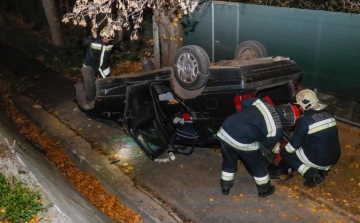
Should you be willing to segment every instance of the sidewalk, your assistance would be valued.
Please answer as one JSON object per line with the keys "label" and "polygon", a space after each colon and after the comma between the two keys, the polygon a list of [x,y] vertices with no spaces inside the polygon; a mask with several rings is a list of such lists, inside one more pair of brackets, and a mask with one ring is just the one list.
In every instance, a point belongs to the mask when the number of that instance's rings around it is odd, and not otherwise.
{"label": "sidewalk", "polygon": [[[182,156],[178,155],[174,161],[163,163],[156,163],[147,158],[118,126],[111,126],[111,122],[99,122],[89,118],[76,108],[72,101],[64,102],[62,106],[57,107],[58,119],[41,109],[34,108],[36,103],[25,97],[21,97],[16,100],[18,106],[49,135],[58,140],[67,149],[78,167],[84,171],[94,174],[102,183],[108,191],[120,197],[120,201],[141,215],[144,222],[191,222],[224,222],[347,222],[360,222],[353,216],[347,216],[346,212],[338,208],[331,203],[324,200],[319,200],[313,197],[303,189],[290,188],[288,182],[280,182],[272,180],[277,189],[275,194],[267,199],[258,199],[254,181],[242,167],[237,173],[234,187],[231,191],[229,196],[222,196],[219,185],[219,173],[222,156],[209,149],[197,148],[192,156]],[[94,140],[102,150],[100,154],[92,148],[85,138]],[[118,163],[112,164],[113,158],[116,154],[120,154]],[[80,137],[71,128],[75,130],[82,128]],[[124,175],[122,171],[128,172],[130,176]],[[130,177],[134,178],[136,185],[131,181]]]}

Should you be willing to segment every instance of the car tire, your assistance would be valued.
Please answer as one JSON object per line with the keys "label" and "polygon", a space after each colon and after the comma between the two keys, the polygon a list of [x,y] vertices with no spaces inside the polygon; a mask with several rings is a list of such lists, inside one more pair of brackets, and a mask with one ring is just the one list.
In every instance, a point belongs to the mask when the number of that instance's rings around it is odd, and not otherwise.
{"label": "car tire", "polygon": [[88,66],[84,67],[82,67],[81,70],[83,76],[83,80],[84,90],[86,94],[86,100],[91,101],[95,99],[96,93],[96,89],[94,73],[92,67]]}
{"label": "car tire", "polygon": [[195,90],[201,88],[205,86],[208,80],[209,74],[210,60],[206,52],[203,48],[195,45],[189,45],[183,47],[179,49],[175,57],[173,66],[174,70],[174,75],[177,81],[181,87],[187,90]]}
{"label": "car tire", "polygon": [[245,41],[238,45],[236,49],[234,54],[234,58],[237,60],[247,60],[265,57],[269,56],[268,55],[268,54],[265,47],[259,42],[254,40],[247,40],[249,41]]}
{"label": "car tire", "polygon": [[142,66],[144,71],[151,71],[155,70],[155,66],[153,62],[154,61],[148,60],[146,60],[142,62]]}

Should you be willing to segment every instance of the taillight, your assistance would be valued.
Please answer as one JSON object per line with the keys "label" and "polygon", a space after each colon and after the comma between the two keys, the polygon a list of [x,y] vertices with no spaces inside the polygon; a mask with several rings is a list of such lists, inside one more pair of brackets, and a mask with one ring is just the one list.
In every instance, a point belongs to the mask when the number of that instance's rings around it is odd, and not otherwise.
{"label": "taillight", "polygon": [[255,94],[244,94],[246,95],[235,96],[234,98],[234,102],[236,110],[237,111],[241,110],[242,109],[241,102],[243,99],[247,98],[251,98],[255,96]]}

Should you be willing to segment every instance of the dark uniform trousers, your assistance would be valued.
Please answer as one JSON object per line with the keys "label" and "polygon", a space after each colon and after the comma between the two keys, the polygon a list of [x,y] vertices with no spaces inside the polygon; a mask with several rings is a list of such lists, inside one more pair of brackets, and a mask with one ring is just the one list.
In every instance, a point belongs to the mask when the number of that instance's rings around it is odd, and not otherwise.
{"label": "dark uniform trousers", "polygon": [[[255,150],[251,151],[245,151],[233,148],[221,141],[221,150],[223,158],[222,169],[223,174],[226,173],[236,173],[238,159],[239,157],[243,164],[246,169],[254,178],[259,193],[265,192],[269,190],[271,186],[270,179],[267,168],[267,163],[260,149]],[[229,179],[228,180],[222,176],[222,185],[221,185],[223,189],[231,189],[233,182],[233,180]]]}
{"label": "dark uniform trousers", "polygon": [[288,163],[292,165],[291,166],[294,170],[298,170],[299,173],[306,179],[308,179],[318,172],[318,170],[309,166],[304,164],[297,156],[296,153],[290,153],[285,150],[286,149],[281,149],[280,153],[282,158]]}

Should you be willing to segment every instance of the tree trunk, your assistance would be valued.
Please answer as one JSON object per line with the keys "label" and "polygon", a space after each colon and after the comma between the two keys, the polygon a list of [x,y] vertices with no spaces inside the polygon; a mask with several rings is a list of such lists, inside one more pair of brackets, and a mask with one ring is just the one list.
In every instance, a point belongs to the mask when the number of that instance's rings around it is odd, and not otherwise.
{"label": "tree trunk", "polygon": [[64,39],[63,34],[61,30],[61,27],[59,18],[57,14],[57,9],[56,11],[54,0],[42,0],[42,2],[47,20],[49,26],[52,42],[55,46],[62,47],[64,46]]}
{"label": "tree trunk", "polygon": [[174,13],[166,10],[164,11],[156,11],[155,9],[154,14],[157,18],[156,20],[159,28],[159,33],[161,48],[162,63],[162,67],[171,66],[173,65],[174,59],[177,51],[183,44],[183,27],[178,21],[175,26],[173,22],[176,17]]}
{"label": "tree trunk", "polygon": [[0,3],[0,26],[4,25],[5,23],[6,14],[4,8],[3,3]]}
{"label": "tree trunk", "polygon": [[[116,31],[115,40],[117,43],[122,43],[123,41],[123,30],[119,31]],[[113,14],[114,19],[115,18],[122,13],[121,12],[120,10],[117,10],[117,14]]]}

